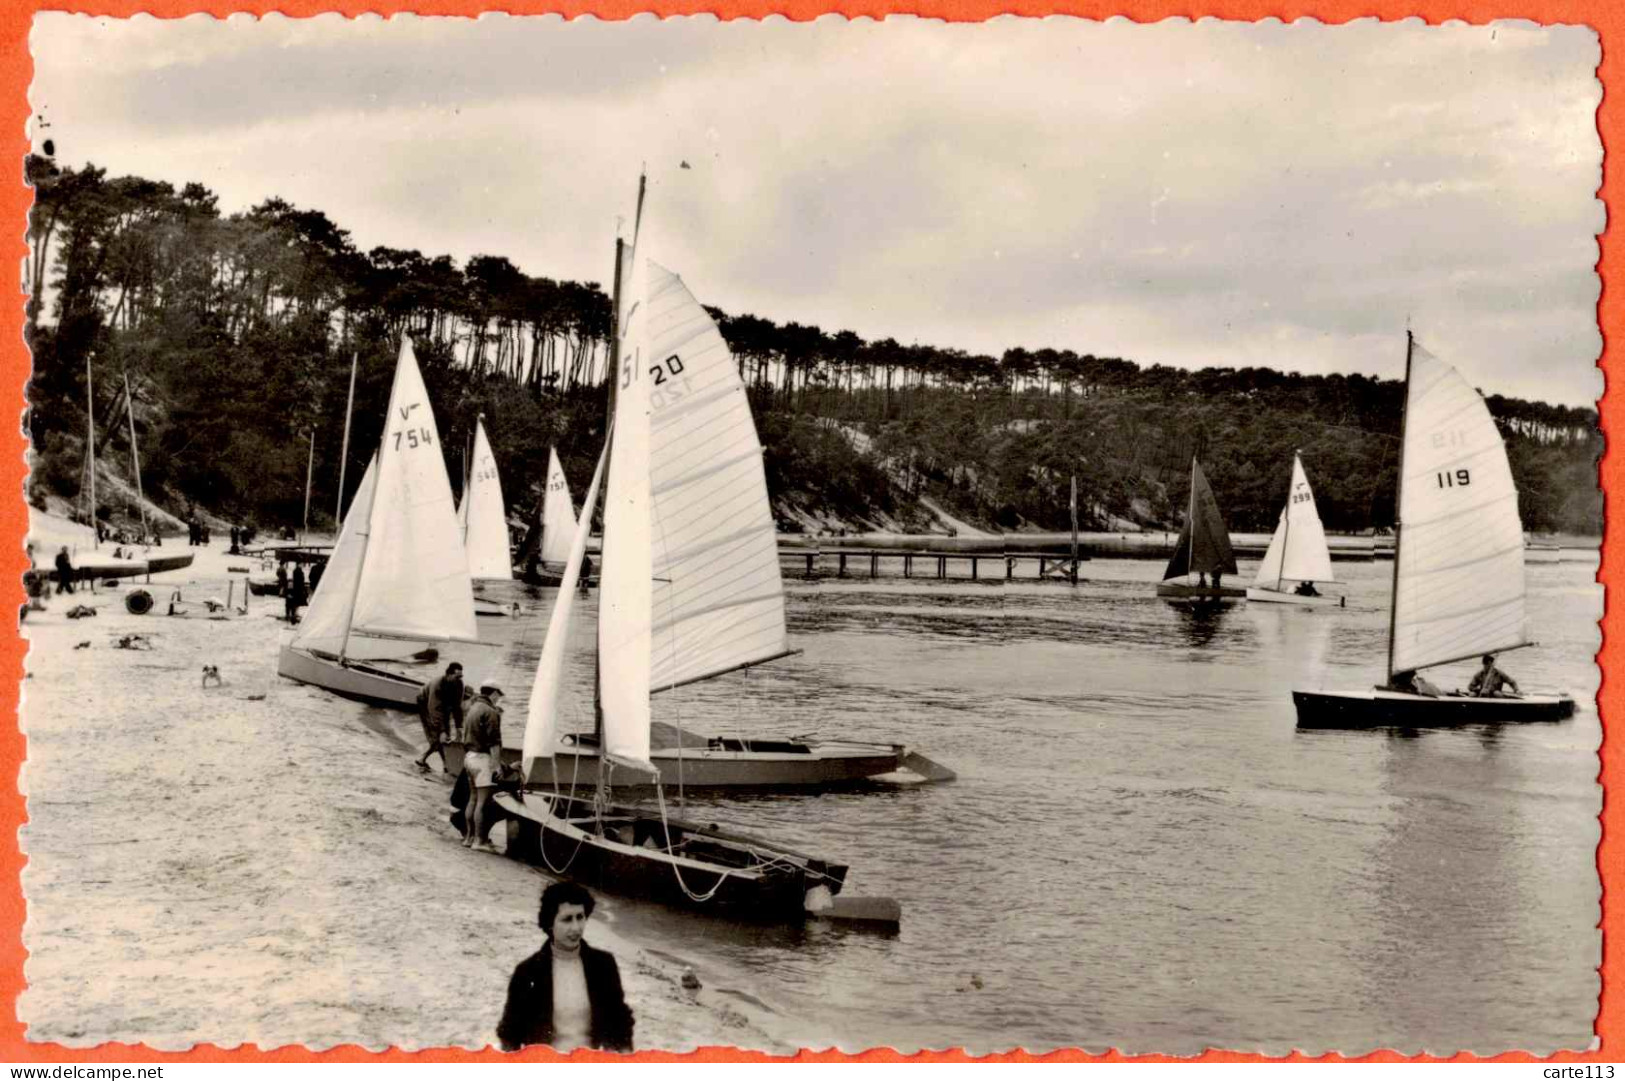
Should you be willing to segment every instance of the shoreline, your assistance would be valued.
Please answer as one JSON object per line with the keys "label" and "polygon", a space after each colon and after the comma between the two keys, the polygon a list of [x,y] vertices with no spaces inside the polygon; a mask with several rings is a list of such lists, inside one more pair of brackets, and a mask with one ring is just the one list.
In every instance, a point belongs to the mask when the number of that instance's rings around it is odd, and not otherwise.
{"label": "shoreline", "polygon": [[[510,972],[542,944],[535,908],[547,876],[517,861],[463,850],[447,819],[450,780],[413,768],[416,719],[363,706],[279,678],[274,671],[280,604],[254,597],[246,614],[208,615],[201,600],[226,593],[227,566],[250,562],[226,554],[218,535],[189,568],[89,595],[53,597],[21,627],[29,647],[20,716],[29,751],[20,779],[30,818],[22,830],[28,985],[16,1007],[28,1039],[84,1048],[115,1040],[175,1051],[198,1044],[419,1049],[492,1045]],[[709,961],[693,940],[657,940],[625,930],[627,902],[604,896],[586,937],[616,955],[637,1022],[638,1049],[681,1051],[718,1044],[792,1055],[800,1045],[789,1033],[806,1022],[771,1006],[771,995]],[[185,617],[129,614],[122,598],[134,588],[182,594]],[[200,688],[203,663],[217,665],[225,686]],[[79,602],[97,608],[95,617],[68,621],[66,611]],[[151,649],[119,649],[120,637],[142,634]],[[690,966],[703,981],[697,992],[680,986]]]}

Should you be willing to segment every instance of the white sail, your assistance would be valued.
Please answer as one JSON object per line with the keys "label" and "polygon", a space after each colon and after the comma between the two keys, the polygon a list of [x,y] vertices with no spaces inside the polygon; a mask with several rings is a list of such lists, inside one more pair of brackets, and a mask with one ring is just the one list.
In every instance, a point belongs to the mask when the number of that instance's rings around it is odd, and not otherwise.
{"label": "white sail", "polygon": [[[350,606],[360,571],[365,540],[360,527],[372,502],[376,478],[376,460],[370,462],[344,521],[320,581],[303,613],[291,645],[301,649],[339,655],[342,650],[350,623]],[[401,652],[400,642],[390,642],[395,656]]]}
{"label": "white sail", "polygon": [[1266,588],[1276,588],[1286,581],[1330,582],[1334,580],[1328,546],[1313,495],[1299,456],[1295,454],[1288,502],[1282,513],[1268,549],[1260,565],[1255,585]]}
{"label": "white sail", "polygon": [[652,571],[650,424],[650,378],[642,345],[645,338],[645,306],[634,242],[622,255],[622,309],[617,318],[619,369],[614,375],[615,410],[604,514],[604,544],[600,577],[599,654],[604,750],[608,757],[649,769]]}
{"label": "white sail", "polygon": [[580,527],[571,536],[563,576],[550,618],[529,701],[522,753],[524,775],[528,778],[534,760],[553,757],[559,734],[558,703],[563,677],[563,664],[574,607],[576,591],[591,527],[592,509],[597,499],[607,457],[601,455],[587,494]]}
{"label": "white sail", "polygon": [[1408,375],[1394,602],[1391,672],[1406,671],[1526,644],[1522,531],[1517,496],[1502,438],[1480,394],[1454,369],[1413,342]]}
{"label": "white sail", "polygon": [[403,339],[377,464],[377,477],[368,526],[369,537],[354,603],[353,626],[355,633],[429,640],[476,640],[471,582],[433,412],[409,340]]}
{"label": "white sail", "polygon": [[460,512],[466,517],[465,539],[470,578],[505,580],[512,578],[511,553],[505,505],[496,461],[482,422],[477,420],[471,472]]}
{"label": "white sail", "polygon": [[770,508],[758,436],[736,362],[714,322],[677,275],[651,262],[647,268],[647,350],[638,375],[646,382],[652,417],[650,450],[653,481],[653,590],[652,686],[657,691],[789,653],[775,527]]}
{"label": "white sail", "polygon": [[561,563],[569,558],[576,529],[576,524],[567,482],[555,449],[550,447],[542,520],[542,535],[539,559],[544,563]]}

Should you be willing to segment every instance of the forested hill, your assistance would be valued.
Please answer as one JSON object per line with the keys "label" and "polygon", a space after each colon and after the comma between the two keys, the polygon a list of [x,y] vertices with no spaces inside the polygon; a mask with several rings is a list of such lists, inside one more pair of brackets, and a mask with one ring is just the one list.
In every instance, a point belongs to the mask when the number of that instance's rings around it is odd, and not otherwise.
{"label": "forested hill", "polygon": [[[511,504],[522,515],[540,489],[549,445],[557,445],[575,491],[584,490],[603,438],[609,304],[599,285],[528,276],[499,254],[466,261],[385,247],[357,251],[347,232],[320,212],[270,198],[247,212],[225,215],[208,189],[70,169],[33,156],[27,170],[37,198],[31,217],[29,341],[35,355],[28,422],[37,456],[29,497],[77,500],[83,479],[88,377],[102,469],[129,474],[128,380],[147,494],[178,515],[189,507],[268,527],[299,522],[313,445],[313,523],[331,524],[352,356],[358,364],[346,481],[352,490],[378,441],[399,335],[413,335],[455,478],[476,417],[484,414]],[[1084,525],[1177,524],[1193,455],[1199,456],[1233,530],[1271,529],[1285,494],[1293,450],[1301,450],[1328,529],[1359,530],[1392,523],[1401,386],[1357,376],[1304,376],[1264,369],[1186,371],[1068,350],[1012,348],[997,358],[713,310],[750,386],[776,509],[785,527],[922,528],[932,521],[916,500],[927,495],[956,516],[988,529],[1065,528],[1070,477],[1078,477]],[[1488,403],[1506,435],[1527,529],[1600,535],[1602,511],[1595,466],[1602,447],[1594,411],[1491,396]]]}

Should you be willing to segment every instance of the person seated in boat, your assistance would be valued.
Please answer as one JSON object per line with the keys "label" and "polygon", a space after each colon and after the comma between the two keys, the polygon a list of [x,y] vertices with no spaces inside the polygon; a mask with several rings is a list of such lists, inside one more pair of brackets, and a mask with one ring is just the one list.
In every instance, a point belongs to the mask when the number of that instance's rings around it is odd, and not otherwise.
{"label": "person seated in boat", "polygon": [[[1469,683],[1468,694],[1475,697],[1519,697],[1521,693],[1515,680],[1495,666],[1495,654],[1485,654],[1482,658],[1482,666]],[[1504,688],[1510,688],[1510,693],[1505,692]]]}
{"label": "person seated in boat", "polygon": [[1294,591],[1296,595],[1307,597],[1316,597],[1320,596],[1312,581],[1301,581]]}
{"label": "person seated in boat", "polygon": [[419,769],[428,773],[428,758],[433,754],[441,754],[443,769],[446,763],[444,746],[449,731],[458,742],[462,739],[464,716],[464,699],[463,666],[458,662],[452,661],[444,673],[426,683],[417,696],[417,704],[421,726],[429,744],[428,748],[416,762]]}
{"label": "person seated in boat", "polygon": [[1208,588],[1207,576],[1205,572],[1199,572],[1198,588],[1204,589]]}
{"label": "person seated in boat", "polygon": [[633,1051],[634,1016],[626,1001],[615,957],[586,943],[582,937],[595,905],[589,891],[572,882],[555,882],[542,891],[538,922],[547,937],[540,950],[519,963],[512,975],[497,1033],[501,1049],[511,1052],[530,1045],[547,1045],[562,1053],[582,1047],[625,1052]]}
{"label": "person seated in boat", "polygon": [[1436,686],[1413,671],[1403,671],[1394,674],[1387,685],[1379,689],[1430,697],[1440,697],[1443,692]]}
{"label": "person seated in boat", "polygon": [[467,710],[465,723],[468,745],[464,769],[469,774],[473,795],[463,845],[482,851],[496,851],[489,839],[491,826],[489,807],[494,791],[502,746],[500,701],[503,696],[502,690],[494,684],[483,683]]}

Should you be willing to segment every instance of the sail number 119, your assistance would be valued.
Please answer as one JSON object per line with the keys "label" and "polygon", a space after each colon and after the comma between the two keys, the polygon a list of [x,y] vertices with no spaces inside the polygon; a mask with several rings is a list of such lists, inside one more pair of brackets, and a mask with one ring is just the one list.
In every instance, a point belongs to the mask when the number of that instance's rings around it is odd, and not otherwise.
{"label": "sail number 119", "polygon": [[1464,487],[1470,485],[1471,481],[1469,469],[1464,468],[1456,470],[1436,473],[1436,479],[1439,488]]}

